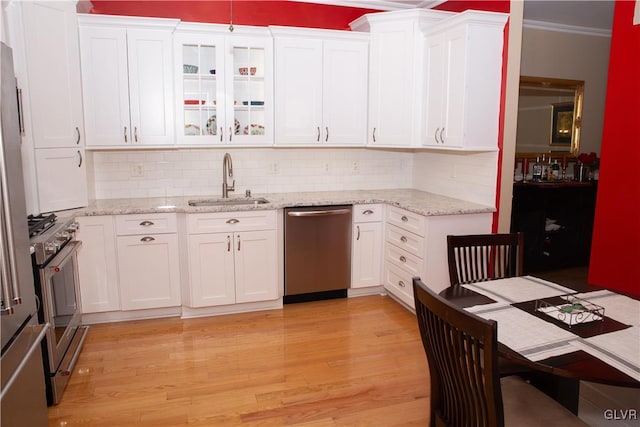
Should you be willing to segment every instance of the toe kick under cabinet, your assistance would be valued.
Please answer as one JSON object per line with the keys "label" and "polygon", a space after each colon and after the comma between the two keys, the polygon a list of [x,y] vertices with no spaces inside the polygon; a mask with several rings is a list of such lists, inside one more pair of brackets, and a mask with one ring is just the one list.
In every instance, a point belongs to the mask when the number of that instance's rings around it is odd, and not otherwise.
{"label": "toe kick under cabinet", "polygon": [[491,232],[492,213],[429,216],[425,216],[399,208],[388,206],[386,212],[383,283],[386,291],[398,300],[413,309],[414,305],[412,278],[417,276],[438,293],[449,285],[446,243],[446,236],[450,234],[454,235],[487,233]]}

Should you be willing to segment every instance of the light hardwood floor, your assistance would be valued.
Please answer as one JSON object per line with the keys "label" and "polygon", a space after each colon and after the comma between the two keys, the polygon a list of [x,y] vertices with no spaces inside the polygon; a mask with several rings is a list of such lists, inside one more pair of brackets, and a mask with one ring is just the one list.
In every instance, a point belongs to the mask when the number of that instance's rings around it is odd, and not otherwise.
{"label": "light hardwood floor", "polygon": [[173,318],[95,325],[91,326],[81,355],[60,404],[49,409],[50,426],[231,426],[235,425],[376,426],[428,425],[429,403],[429,384],[427,364],[414,315],[387,296],[362,297],[288,305],[278,310],[183,320]]}

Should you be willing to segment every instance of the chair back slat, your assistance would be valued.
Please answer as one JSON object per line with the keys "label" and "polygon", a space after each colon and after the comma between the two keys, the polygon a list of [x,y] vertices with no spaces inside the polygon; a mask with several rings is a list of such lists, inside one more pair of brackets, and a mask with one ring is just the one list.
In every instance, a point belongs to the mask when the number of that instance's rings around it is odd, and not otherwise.
{"label": "chair back slat", "polygon": [[413,278],[413,284],[416,310],[421,336],[428,362],[431,380],[431,426],[440,425],[462,427],[500,427],[504,425],[503,409],[497,362],[497,327],[495,321],[486,320],[453,305],[426,287],[419,278]]}
{"label": "chair back slat", "polygon": [[510,233],[508,234],[495,234],[447,236],[447,244],[449,271],[451,285],[456,285],[517,276],[522,275],[523,267],[523,233]]}

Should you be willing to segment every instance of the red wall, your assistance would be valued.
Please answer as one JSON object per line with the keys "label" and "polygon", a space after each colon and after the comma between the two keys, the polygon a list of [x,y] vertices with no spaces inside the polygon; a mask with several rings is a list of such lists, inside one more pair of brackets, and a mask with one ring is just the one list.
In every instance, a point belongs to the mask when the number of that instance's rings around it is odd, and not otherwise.
{"label": "red wall", "polygon": [[589,283],[640,296],[640,163],[640,84],[640,25],[632,25],[634,1],[616,0],[612,35],[599,177],[599,181],[589,274]]}
{"label": "red wall", "polygon": [[[288,1],[265,1],[233,0],[233,25],[267,26],[272,25],[348,30],[350,22],[367,13],[380,11],[376,10]],[[227,0],[209,1],[152,0],[146,1],[92,0],[93,7],[90,13],[103,14],[153,17],[176,18],[190,22],[229,23],[231,2]]]}

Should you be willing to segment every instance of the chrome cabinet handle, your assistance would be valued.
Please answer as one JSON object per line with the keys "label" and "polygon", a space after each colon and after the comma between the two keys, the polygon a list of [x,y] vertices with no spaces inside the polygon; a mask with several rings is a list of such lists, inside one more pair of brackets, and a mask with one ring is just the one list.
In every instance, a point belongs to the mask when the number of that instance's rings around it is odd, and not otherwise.
{"label": "chrome cabinet handle", "polygon": [[233,134],[232,128],[230,125],[229,130],[229,140],[231,143]]}
{"label": "chrome cabinet handle", "polygon": [[145,227],[154,225],[154,223],[150,221],[146,220],[138,224],[141,226],[144,226]]}
{"label": "chrome cabinet handle", "polygon": [[237,251],[240,251],[241,247],[241,242],[240,235],[237,235]]}
{"label": "chrome cabinet handle", "polygon": [[326,129],[326,133],[325,142],[327,142],[329,138],[329,132],[328,127],[324,128]]}
{"label": "chrome cabinet handle", "polygon": [[404,288],[405,286],[406,288],[406,285],[402,280],[398,282],[398,284],[399,286]]}
{"label": "chrome cabinet handle", "polygon": [[223,142],[223,128],[221,125],[220,130],[220,142]]}
{"label": "chrome cabinet handle", "polygon": [[228,224],[236,224],[240,222],[238,219],[233,218],[228,220],[225,222]]}
{"label": "chrome cabinet handle", "polygon": [[440,132],[440,141],[443,145],[444,144],[443,133],[445,129],[444,127],[443,127]]}
{"label": "chrome cabinet handle", "polygon": [[134,141],[137,142],[138,142],[137,127],[138,126],[134,127]]}
{"label": "chrome cabinet handle", "polygon": [[376,129],[374,126],[373,131],[373,141],[375,144],[376,140]]}
{"label": "chrome cabinet handle", "polygon": [[400,239],[401,242],[405,243],[409,240],[405,237],[407,236],[401,236]]}
{"label": "chrome cabinet handle", "polygon": [[77,135],[77,139],[76,144],[79,145],[80,143],[80,141],[81,137],[80,132],[78,127],[75,127],[75,128]]}
{"label": "chrome cabinet handle", "polygon": [[369,209],[366,210],[361,213],[365,215],[370,215],[374,213],[375,212]]}
{"label": "chrome cabinet handle", "polygon": [[230,252],[231,248],[231,242],[230,235],[227,235],[227,251]]}
{"label": "chrome cabinet handle", "polygon": [[83,160],[82,154],[80,150],[77,151],[79,158],[79,162],[78,167],[80,168],[82,166]]}
{"label": "chrome cabinet handle", "polygon": [[[19,127],[20,133],[23,137],[25,134],[24,119],[23,110],[22,89],[18,88],[17,90],[18,98],[18,111]],[[17,78],[16,80],[16,86],[17,84]]]}
{"label": "chrome cabinet handle", "polygon": [[407,259],[403,256],[400,256],[399,259],[401,262],[406,263]]}
{"label": "chrome cabinet handle", "polygon": [[317,130],[317,142],[321,141],[320,140],[320,128],[318,125]]}
{"label": "chrome cabinet handle", "polygon": [[360,236],[360,229],[359,225],[356,226],[357,230],[357,235],[356,240],[359,240]]}
{"label": "chrome cabinet handle", "polygon": [[408,222],[408,218],[407,217],[403,215],[401,218],[402,221],[404,222]]}
{"label": "chrome cabinet handle", "polygon": [[126,144],[128,141],[128,137],[127,126],[124,126],[124,140]]}
{"label": "chrome cabinet handle", "polygon": [[142,242],[148,243],[146,242],[151,242],[155,240],[153,237],[149,236],[146,236],[142,238],[139,240]]}
{"label": "chrome cabinet handle", "polygon": [[438,139],[437,134],[440,128],[438,126],[434,132],[434,139],[437,145],[439,143]]}

